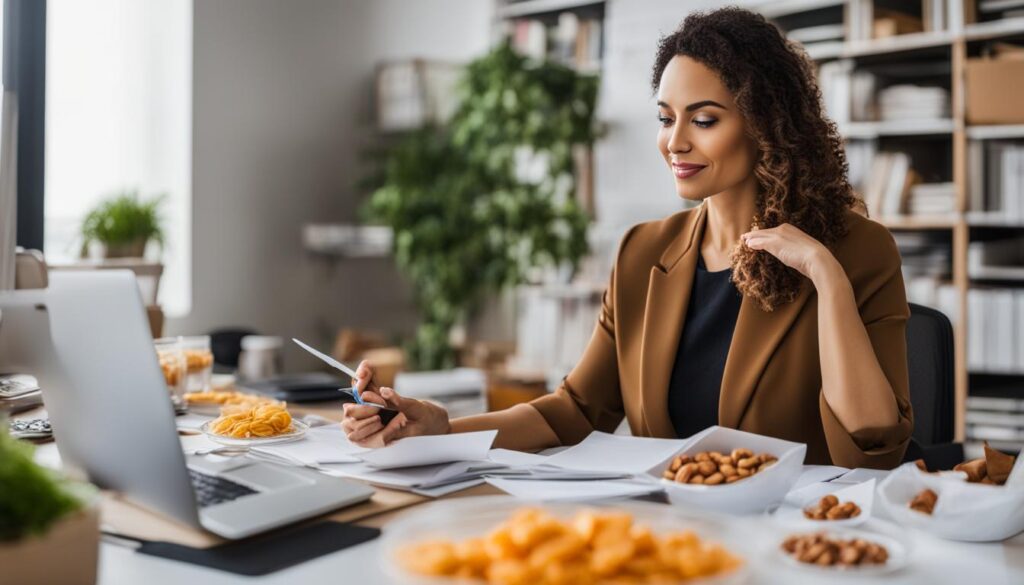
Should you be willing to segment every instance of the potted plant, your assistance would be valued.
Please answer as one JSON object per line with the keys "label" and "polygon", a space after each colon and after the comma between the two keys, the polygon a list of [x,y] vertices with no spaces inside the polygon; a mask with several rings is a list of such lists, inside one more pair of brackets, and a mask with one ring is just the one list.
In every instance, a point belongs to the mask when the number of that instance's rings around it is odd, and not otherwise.
{"label": "potted plant", "polygon": [[455,326],[463,323],[485,295],[524,282],[529,274],[545,267],[575,269],[587,250],[586,231],[590,220],[574,196],[576,187],[573,147],[592,144],[597,135],[594,113],[599,80],[553,62],[534,62],[518,54],[506,43],[469,65],[459,85],[457,110],[445,127],[429,127],[404,136],[388,150],[380,174],[369,181],[375,187],[363,211],[369,220],[390,226],[394,232],[393,247],[398,266],[413,285],[422,322],[407,349],[409,365],[414,369],[442,369],[454,366],[455,354],[450,340]]}
{"label": "potted plant", "polygon": [[[63,479],[54,472],[38,465],[33,460],[33,447],[9,436],[8,432],[0,432],[0,570],[4,581],[21,585],[77,585],[94,584],[96,580],[99,543],[99,519],[95,490],[87,484],[74,483]],[[0,428],[7,429],[7,419],[0,418]]]}
{"label": "potted plant", "polygon": [[81,230],[83,240],[82,257],[88,256],[88,247],[93,241],[103,244],[105,258],[143,257],[147,243],[151,240],[163,244],[163,234],[158,209],[164,197],[157,197],[145,202],[139,200],[138,192],[125,192],[103,201],[87,214],[83,222]]}

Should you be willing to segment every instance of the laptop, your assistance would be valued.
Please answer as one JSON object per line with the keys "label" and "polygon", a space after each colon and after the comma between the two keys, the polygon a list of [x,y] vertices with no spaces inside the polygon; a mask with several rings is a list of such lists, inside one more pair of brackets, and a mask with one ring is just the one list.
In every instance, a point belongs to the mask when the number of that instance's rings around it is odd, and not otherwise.
{"label": "laptop", "polygon": [[38,378],[64,467],[102,487],[122,493],[126,498],[190,526],[204,529],[228,539],[242,538],[370,499],[374,490],[362,484],[328,476],[310,469],[254,461],[246,457],[212,458],[185,455],[177,434],[173,409],[157,359],[139,290],[131,271],[53,271],[47,290],[0,291],[0,372],[31,373]]}

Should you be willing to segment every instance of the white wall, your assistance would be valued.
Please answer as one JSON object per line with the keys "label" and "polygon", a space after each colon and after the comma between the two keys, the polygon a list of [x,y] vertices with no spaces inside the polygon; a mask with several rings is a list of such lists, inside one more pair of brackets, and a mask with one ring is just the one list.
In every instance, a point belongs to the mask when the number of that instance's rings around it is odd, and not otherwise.
{"label": "white wall", "polygon": [[650,79],[657,43],[661,36],[672,32],[690,12],[723,4],[710,0],[609,0],[606,8],[604,66],[598,116],[609,126],[609,134],[595,147],[595,195],[599,228],[618,234],[633,223],[662,217],[683,209],[682,201],[676,194],[671,173],[665,166],[656,145],[657,125],[655,100],[650,88]]}
{"label": "white wall", "polygon": [[[194,195],[193,310],[187,317],[168,322],[169,334],[203,332],[218,326],[242,325],[285,337],[298,336],[326,346],[340,325],[409,330],[415,321],[408,295],[390,260],[346,261],[334,264],[308,256],[301,247],[301,227],[306,222],[354,221],[358,204],[354,184],[361,172],[358,156],[370,135],[373,69],[380,60],[414,56],[466,61],[487,49],[492,15],[490,2],[475,0],[289,0],[222,0],[194,2],[193,191]],[[313,363],[289,348],[286,358],[288,367],[310,367]]]}

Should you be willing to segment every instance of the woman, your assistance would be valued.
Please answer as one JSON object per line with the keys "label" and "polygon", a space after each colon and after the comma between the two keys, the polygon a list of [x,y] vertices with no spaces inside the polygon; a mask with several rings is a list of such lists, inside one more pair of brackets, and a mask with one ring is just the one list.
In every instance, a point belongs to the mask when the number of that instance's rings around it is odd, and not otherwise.
{"label": "woman", "polygon": [[383,428],[373,407],[346,405],[343,426],[352,441],[377,447],[402,436],[497,429],[496,447],[530,450],[577,443],[594,430],[610,432],[626,417],[634,436],[685,437],[715,424],[808,444],[807,463],[890,469],[900,463],[912,430],[904,336],[908,312],[897,247],[887,229],[853,211],[863,207],[847,181],[843,143],[834,124],[824,118],[810,60],[761,16],[734,7],[688,16],[679,29],[659,42],[652,78],[658,106],[658,146],[681,197],[702,205],[660,220],[634,226],[623,238],[593,336],[581,360],[554,394],[502,411],[452,420],[438,405],[398,396],[392,389],[375,387],[367,364],[358,371],[367,400],[385,402],[403,413]]}

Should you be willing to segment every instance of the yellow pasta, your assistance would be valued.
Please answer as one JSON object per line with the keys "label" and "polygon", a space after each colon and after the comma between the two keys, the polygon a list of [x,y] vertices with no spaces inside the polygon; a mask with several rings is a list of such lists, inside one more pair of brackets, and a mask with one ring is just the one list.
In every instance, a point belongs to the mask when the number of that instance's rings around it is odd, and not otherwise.
{"label": "yellow pasta", "polygon": [[398,560],[407,570],[424,575],[483,580],[493,585],[581,585],[612,582],[645,583],[672,583],[729,572],[738,568],[743,562],[720,545],[704,542],[692,531],[673,533],[658,537],[649,528],[634,523],[631,515],[622,512],[586,510],[579,513],[568,523],[536,508],[522,508],[485,536],[458,542],[435,540],[412,544],[398,551]]}
{"label": "yellow pasta", "polygon": [[234,438],[271,437],[292,431],[291,417],[283,404],[275,403],[270,403],[232,412],[226,412],[210,423],[210,428],[213,433]]}

